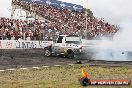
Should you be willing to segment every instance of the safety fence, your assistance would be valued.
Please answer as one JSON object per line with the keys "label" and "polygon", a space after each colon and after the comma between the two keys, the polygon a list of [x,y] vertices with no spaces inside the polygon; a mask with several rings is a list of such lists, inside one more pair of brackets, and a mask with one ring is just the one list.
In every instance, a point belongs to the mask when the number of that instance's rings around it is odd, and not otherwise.
{"label": "safety fence", "polygon": [[0,43],[0,58],[8,58],[21,57],[25,58],[30,57],[35,57],[44,56],[44,48],[52,44],[54,42],[50,41],[32,41],[18,40],[1,40]]}

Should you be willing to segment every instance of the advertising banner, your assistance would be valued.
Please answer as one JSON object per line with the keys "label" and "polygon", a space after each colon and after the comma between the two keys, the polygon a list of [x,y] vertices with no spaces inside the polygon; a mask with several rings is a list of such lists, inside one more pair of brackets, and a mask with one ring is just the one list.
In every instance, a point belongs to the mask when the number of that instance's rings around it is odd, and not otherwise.
{"label": "advertising banner", "polygon": [[49,46],[54,42],[50,41],[32,41],[18,40],[1,40],[0,43],[0,49],[27,49],[40,48],[44,48]]}

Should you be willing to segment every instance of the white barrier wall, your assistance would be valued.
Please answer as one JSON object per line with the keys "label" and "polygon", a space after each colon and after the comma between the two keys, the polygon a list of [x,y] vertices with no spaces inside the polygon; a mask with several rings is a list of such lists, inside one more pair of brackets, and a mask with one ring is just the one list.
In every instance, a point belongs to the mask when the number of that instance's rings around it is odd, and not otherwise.
{"label": "white barrier wall", "polygon": [[0,40],[0,49],[26,49],[39,48],[43,48],[49,46],[54,42],[52,41],[32,41],[18,40]]}

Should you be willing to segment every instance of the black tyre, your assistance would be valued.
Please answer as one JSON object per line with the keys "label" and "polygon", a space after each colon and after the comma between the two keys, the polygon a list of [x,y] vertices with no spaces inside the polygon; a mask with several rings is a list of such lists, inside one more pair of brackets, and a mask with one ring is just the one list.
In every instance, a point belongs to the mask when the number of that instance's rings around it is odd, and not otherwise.
{"label": "black tyre", "polygon": [[75,58],[74,57],[74,52],[72,50],[68,50],[67,53],[67,57],[71,59]]}
{"label": "black tyre", "polygon": [[47,48],[44,49],[44,54],[46,57],[50,57],[52,54],[51,50],[50,50]]}
{"label": "black tyre", "polygon": [[80,79],[80,84],[83,86],[87,86],[91,84],[90,79],[86,78],[84,78],[84,77]]}

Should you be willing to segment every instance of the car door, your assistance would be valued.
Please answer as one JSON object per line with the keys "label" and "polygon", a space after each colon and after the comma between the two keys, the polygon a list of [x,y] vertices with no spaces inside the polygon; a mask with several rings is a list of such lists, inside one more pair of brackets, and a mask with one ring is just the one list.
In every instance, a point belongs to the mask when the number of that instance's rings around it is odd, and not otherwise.
{"label": "car door", "polygon": [[64,40],[64,36],[59,36],[59,37],[55,44],[54,43],[54,47],[51,49],[56,53],[62,53],[63,51],[63,46]]}

